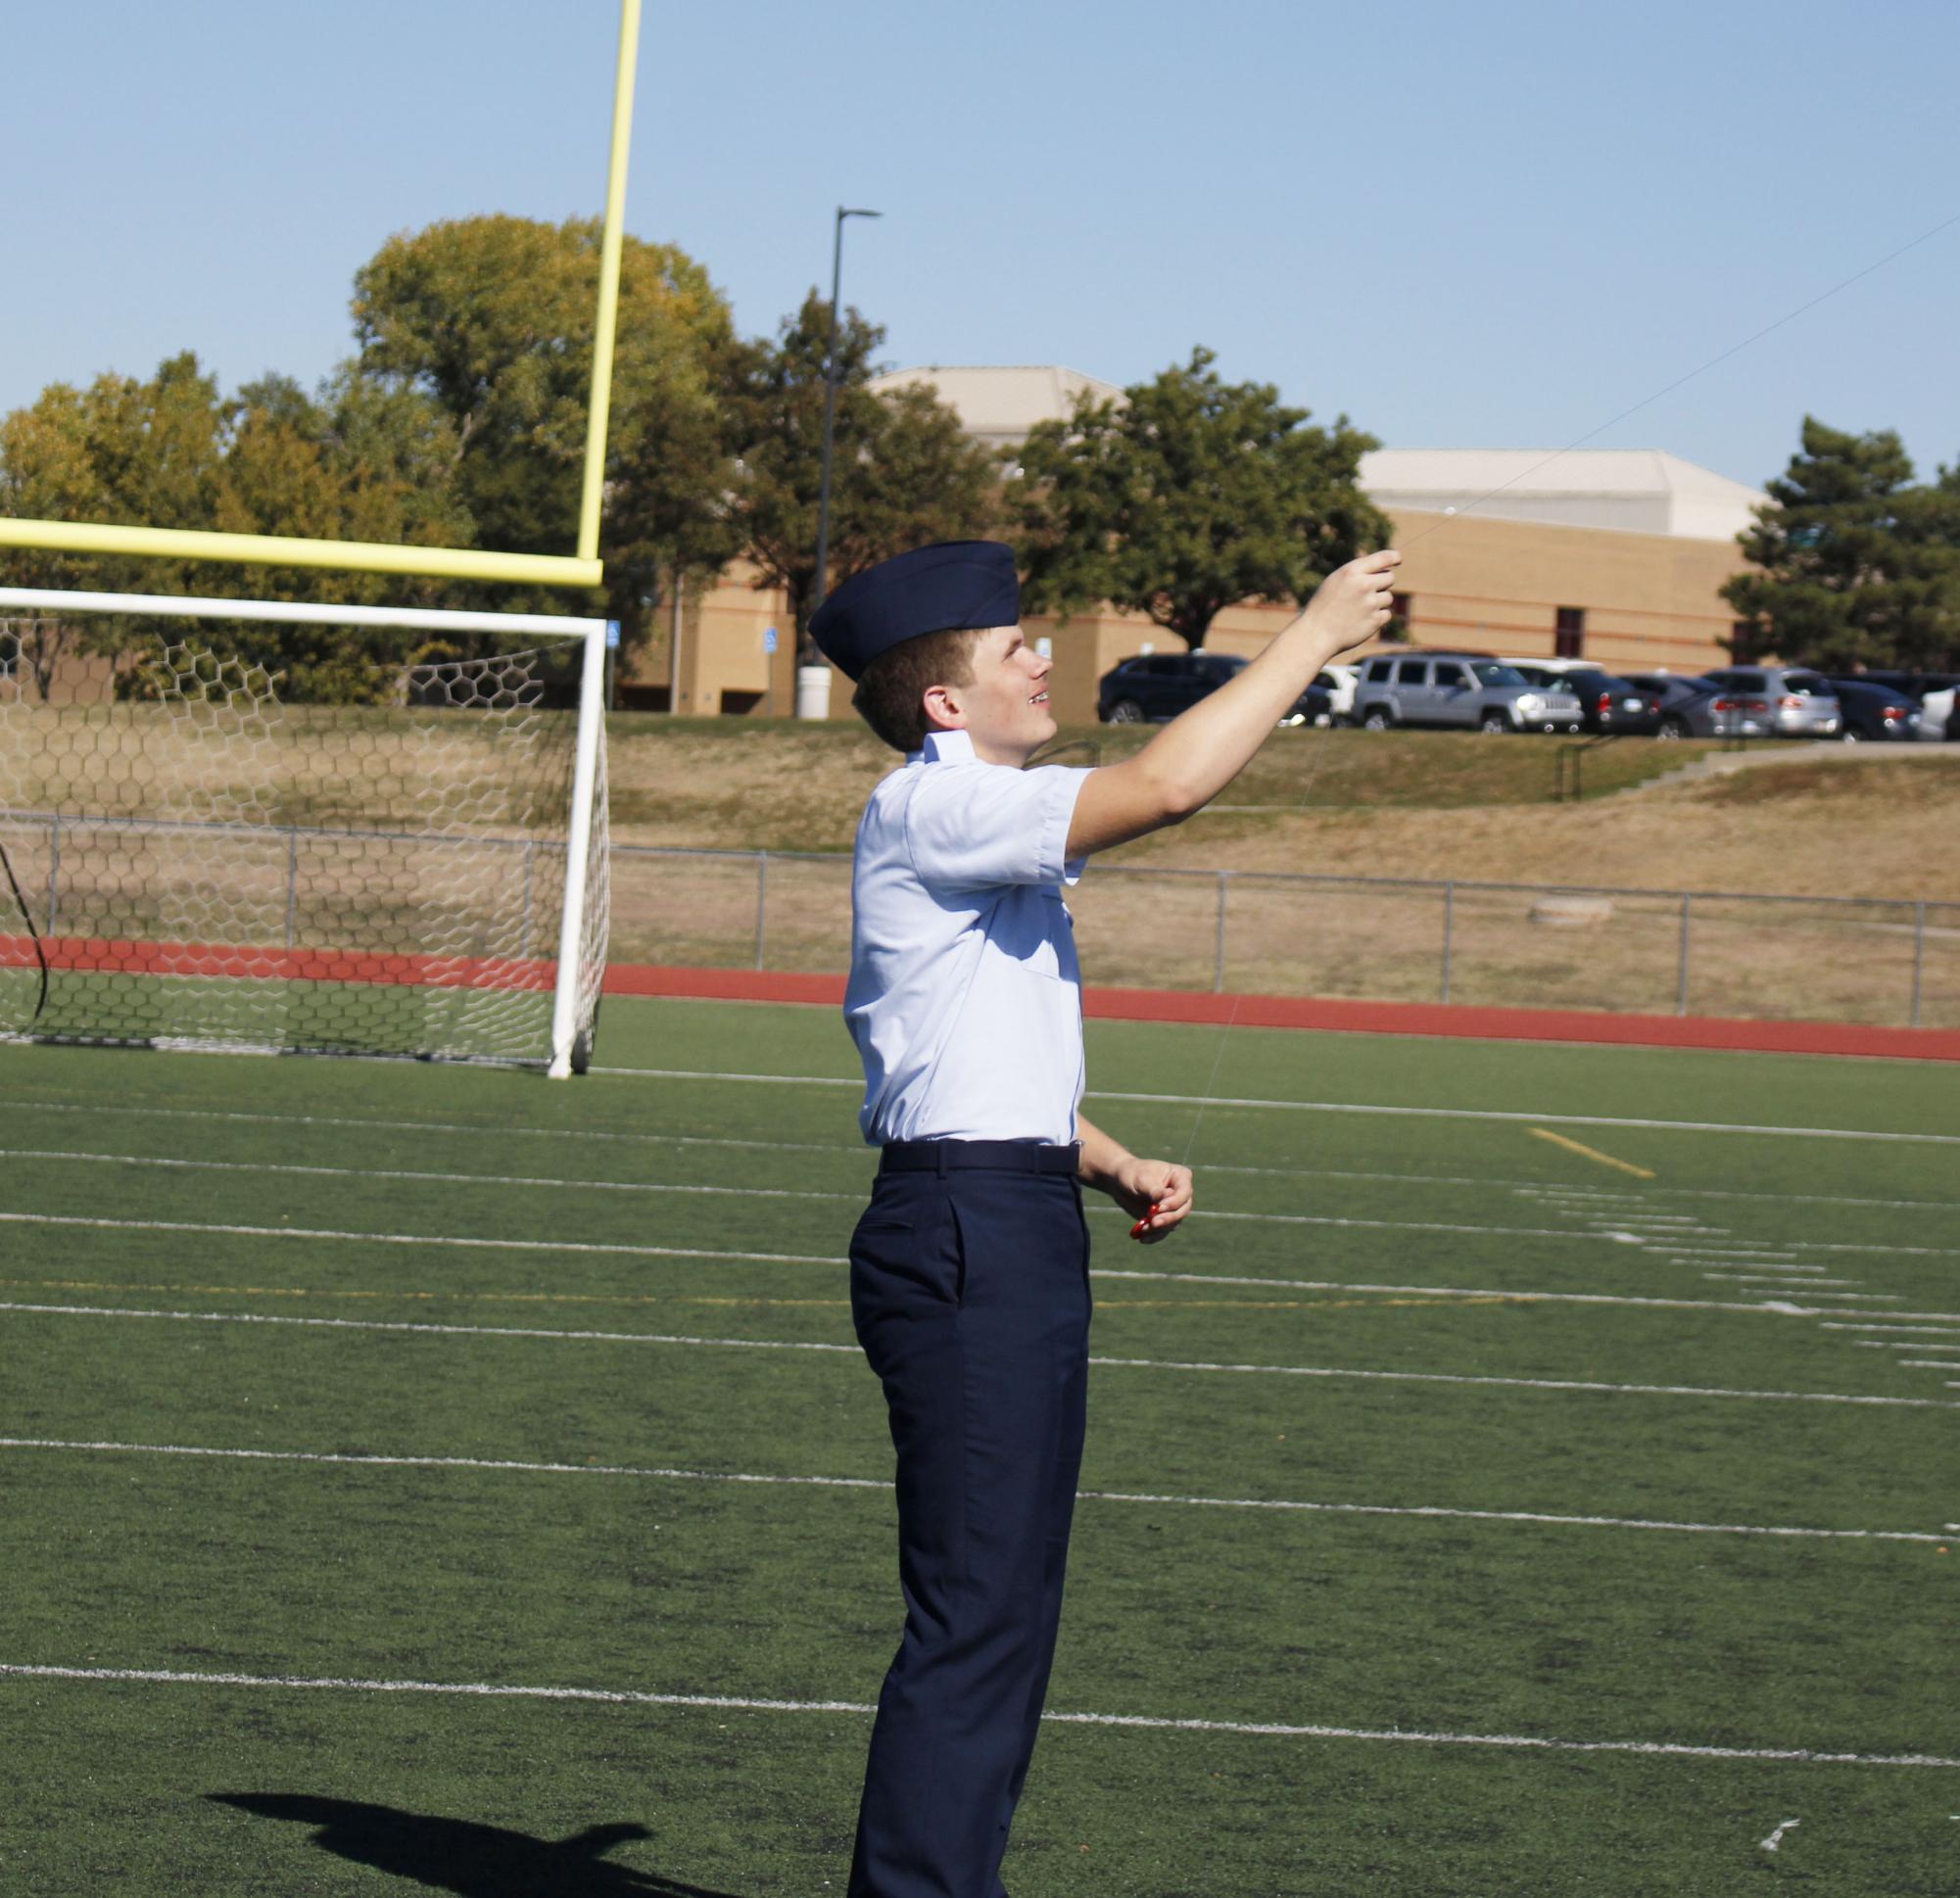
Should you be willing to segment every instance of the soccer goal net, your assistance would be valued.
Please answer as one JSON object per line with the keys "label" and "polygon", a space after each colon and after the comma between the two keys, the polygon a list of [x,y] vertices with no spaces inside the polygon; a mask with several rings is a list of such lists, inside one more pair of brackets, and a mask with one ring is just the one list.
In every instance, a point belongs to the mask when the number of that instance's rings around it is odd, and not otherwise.
{"label": "soccer goal net", "polygon": [[567,617],[0,590],[0,1035],[75,1042],[423,1057],[545,1065],[556,1075],[584,1067],[596,1030],[607,930],[607,826],[602,710],[603,622]]}

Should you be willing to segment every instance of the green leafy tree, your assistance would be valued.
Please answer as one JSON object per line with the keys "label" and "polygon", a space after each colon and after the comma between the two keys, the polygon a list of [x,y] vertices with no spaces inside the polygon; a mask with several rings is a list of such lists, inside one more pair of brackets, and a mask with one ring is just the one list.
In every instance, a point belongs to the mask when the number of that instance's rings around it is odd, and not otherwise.
{"label": "green leafy tree", "polygon": [[[380,388],[428,396],[454,430],[454,488],[474,525],[475,546],[494,550],[569,553],[575,546],[593,366],[601,226],[589,218],[558,225],[499,214],[446,222],[393,238],[356,275],[357,376]],[[718,569],[732,554],[723,498],[730,478],[717,394],[735,339],[729,308],[703,268],[679,249],[628,237],[623,244],[600,555],[607,565],[607,611],[623,621],[629,644],[644,637],[660,575],[675,569]],[[484,596],[504,607],[528,603],[506,587]]]}
{"label": "green leafy tree", "polygon": [[[848,308],[838,322],[828,585],[832,590],[858,571],[916,545],[985,534],[998,516],[999,467],[993,455],[963,433],[956,415],[930,389],[914,386],[883,394],[868,387],[884,331]],[[806,627],[814,605],[829,303],[813,291],[774,338],[745,344],[731,358],[725,400],[728,435],[738,467],[726,513],[736,544],[757,569],[757,585],[784,588],[804,657],[815,657]]]}
{"label": "green leafy tree", "polygon": [[1793,663],[1838,670],[1876,667],[1937,668],[1960,664],[1960,468],[1942,470],[1934,486],[1915,486],[1913,466],[1895,431],[1850,435],[1805,416],[1800,448],[1782,476],[1768,484],[1769,502],[1738,541],[1754,570],[1728,581],[1721,592],[1743,618],[1738,642]]}
{"label": "green leafy tree", "polygon": [[1325,575],[1369,547],[1386,544],[1390,525],[1356,486],[1361,455],[1379,444],[1339,417],[1330,429],[1309,426],[1310,411],[1282,404],[1270,384],[1225,384],[1213,368],[1214,353],[1199,347],[1187,362],[1125,390],[1123,402],[1079,398],[1070,418],[1036,424],[1020,451],[1021,479],[1012,491],[1025,597],[1034,610],[1073,611],[1104,601],[1146,616],[1195,648],[1222,608],[1244,601],[1305,601]]}
{"label": "green leafy tree", "polygon": [[[454,450],[449,425],[425,397],[376,388],[343,373],[312,399],[287,377],[267,377],[227,400],[190,354],[168,358],[148,382],[108,373],[82,391],[52,384],[32,405],[0,420],[0,510],[19,516],[312,538],[468,546],[471,524],[447,480]],[[22,548],[0,564],[11,584],[348,603],[433,601],[434,583],[311,569],[78,555]],[[305,698],[375,697],[393,688],[369,662],[400,652],[391,635],[212,623],[201,634],[215,650],[260,660],[286,672],[289,695]],[[76,650],[125,654],[136,623],[123,617],[34,620],[22,643],[44,693],[62,658]],[[133,666],[120,677],[123,691],[145,690],[145,675]]]}

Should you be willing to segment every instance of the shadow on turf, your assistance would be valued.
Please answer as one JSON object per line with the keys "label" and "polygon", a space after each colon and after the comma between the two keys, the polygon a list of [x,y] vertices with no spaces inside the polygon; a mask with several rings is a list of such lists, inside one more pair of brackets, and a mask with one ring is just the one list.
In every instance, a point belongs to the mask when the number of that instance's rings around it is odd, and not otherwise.
{"label": "shadow on turf", "polygon": [[295,1821],[318,1827],[311,1842],[341,1857],[465,1898],[732,1898],[729,1894],[603,1863],[603,1855],[618,1843],[652,1836],[648,1827],[628,1822],[597,1826],[559,1841],[543,1840],[509,1828],[402,1811],[384,1805],[292,1793],[213,1793],[211,1799],[262,1817]]}

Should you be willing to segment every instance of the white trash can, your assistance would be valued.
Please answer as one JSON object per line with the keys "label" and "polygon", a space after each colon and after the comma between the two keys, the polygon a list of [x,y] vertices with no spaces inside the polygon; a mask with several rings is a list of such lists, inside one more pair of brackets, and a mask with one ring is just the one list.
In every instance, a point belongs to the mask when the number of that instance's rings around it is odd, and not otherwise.
{"label": "white trash can", "polygon": [[832,674],[828,664],[800,665],[796,672],[795,713],[798,719],[828,719],[829,711]]}

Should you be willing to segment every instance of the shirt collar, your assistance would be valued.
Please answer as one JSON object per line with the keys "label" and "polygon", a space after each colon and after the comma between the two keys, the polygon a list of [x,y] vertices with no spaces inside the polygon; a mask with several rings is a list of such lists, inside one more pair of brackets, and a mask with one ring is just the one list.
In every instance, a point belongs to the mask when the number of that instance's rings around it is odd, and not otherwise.
{"label": "shirt collar", "polygon": [[944,762],[976,762],[976,754],[970,734],[964,730],[934,729],[926,735],[923,748],[915,757],[917,761],[926,763]]}

